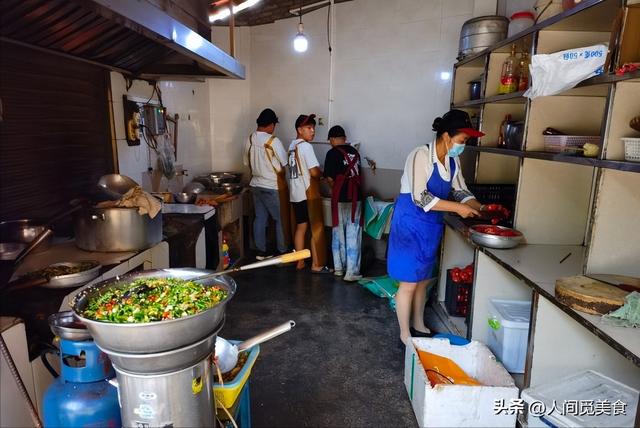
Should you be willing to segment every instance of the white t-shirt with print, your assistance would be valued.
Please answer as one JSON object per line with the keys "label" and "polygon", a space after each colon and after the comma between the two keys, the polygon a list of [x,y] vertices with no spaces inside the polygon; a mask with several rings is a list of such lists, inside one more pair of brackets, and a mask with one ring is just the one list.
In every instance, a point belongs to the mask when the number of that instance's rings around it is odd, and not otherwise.
{"label": "white t-shirt with print", "polygon": [[310,184],[310,169],[320,166],[311,144],[301,139],[292,140],[288,153],[289,183],[290,202],[300,202],[306,200],[306,191]]}
{"label": "white t-shirt with print", "polygon": [[250,186],[277,190],[277,180],[276,171],[280,171],[286,164],[287,160],[286,153],[280,140],[275,136],[271,144],[272,151],[267,152],[265,145],[273,135],[260,131],[256,131],[246,140],[243,152],[243,162],[245,166],[250,166],[252,175]]}

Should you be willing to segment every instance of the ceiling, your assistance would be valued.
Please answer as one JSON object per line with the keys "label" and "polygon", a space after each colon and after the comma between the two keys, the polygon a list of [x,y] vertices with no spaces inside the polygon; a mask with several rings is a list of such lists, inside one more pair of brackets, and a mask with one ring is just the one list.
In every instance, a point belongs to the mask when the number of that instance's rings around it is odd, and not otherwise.
{"label": "ceiling", "polygon": [[[0,41],[44,50],[68,57],[71,57],[143,78],[156,79],[165,76],[178,77],[207,76],[245,78],[244,66],[191,29],[169,15],[149,1],[119,0],[0,0]],[[2,57],[6,61],[11,59]]]}
{"label": "ceiling", "polygon": [[[319,0],[263,0],[254,6],[241,12],[235,16],[235,26],[252,26],[272,23],[281,19],[290,18],[294,16],[288,11],[299,8],[302,5],[318,4]],[[327,5],[320,5],[320,6],[303,10],[303,14],[319,9]],[[228,26],[228,19],[220,22],[217,22],[213,25],[224,26]],[[334,0],[334,3],[341,3],[352,0]],[[242,1],[236,1],[237,4]]]}

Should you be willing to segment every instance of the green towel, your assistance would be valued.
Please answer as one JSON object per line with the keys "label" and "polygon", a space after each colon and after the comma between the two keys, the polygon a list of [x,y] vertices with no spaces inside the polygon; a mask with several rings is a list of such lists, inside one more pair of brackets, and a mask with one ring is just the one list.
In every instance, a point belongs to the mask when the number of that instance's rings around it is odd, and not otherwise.
{"label": "green towel", "polygon": [[632,292],[625,297],[625,304],[617,310],[603,316],[603,319],[615,326],[640,328],[640,293],[636,292]]}
{"label": "green towel", "polygon": [[395,296],[399,285],[397,281],[387,276],[380,276],[382,277],[368,278],[364,278],[358,282],[366,289],[378,297],[389,299],[389,304],[394,311],[395,309]]}
{"label": "green towel", "polygon": [[393,211],[394,203],[376,200],[370,196],[366,198],[364,205],[364,231],[372,237],[377,240],[381,239],[383,232],[391,218]]}

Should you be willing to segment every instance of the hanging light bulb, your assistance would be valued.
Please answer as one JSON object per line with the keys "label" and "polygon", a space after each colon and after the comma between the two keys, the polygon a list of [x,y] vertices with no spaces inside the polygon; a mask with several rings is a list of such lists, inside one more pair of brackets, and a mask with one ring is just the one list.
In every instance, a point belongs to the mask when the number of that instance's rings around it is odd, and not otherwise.
{"label": "hanging light bulb", "polygon": [[293,41],[294,50],[301,53],[307,51],[308,47],[308,40],[306,36],[303,31],[303,24],[299,22],[298,27],[298,32]]}
{"label": "hanging light bulb", "polygon": [[302,53],[307,51],[308,47],[308,37],[304,34],[304,30],[302,20],[302,3],[301,1],[300,14],[300,20],[298,26],[298,31],[293,41],[293,46],[295,51]]}

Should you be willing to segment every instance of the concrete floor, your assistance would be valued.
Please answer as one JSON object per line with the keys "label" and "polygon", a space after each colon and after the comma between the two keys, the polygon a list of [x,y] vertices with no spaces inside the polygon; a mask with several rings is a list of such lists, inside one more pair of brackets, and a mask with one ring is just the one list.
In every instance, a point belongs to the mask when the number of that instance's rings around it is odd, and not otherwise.
{"label": "concrete floor", "polygon": [[236,274],[238,292],[228,306],[226,323],[220,335],[230,339],[244,339],[291,319],[298,324],[292,331],[262,345],[260,355],[251,376],[252,424],[257,427],[389,426],[412,427],[417,425],[403,382],[404,351],[398,348],[398,330],[395,314],[390,308],[387,300],[376,297],[356,283],[347,283],[331,275],[317,275],[306,272],[296,272],[293,267],[276,267]]}

